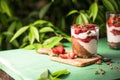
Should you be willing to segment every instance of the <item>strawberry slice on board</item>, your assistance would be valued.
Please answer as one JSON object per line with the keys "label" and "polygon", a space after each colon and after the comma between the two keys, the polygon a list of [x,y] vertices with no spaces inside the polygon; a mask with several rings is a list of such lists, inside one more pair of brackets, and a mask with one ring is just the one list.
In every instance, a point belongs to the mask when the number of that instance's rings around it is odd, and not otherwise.
{"label": "strawberry slice on board", "polygon": [[76,55],[74,53],[70,52],[69,51],[68,56],[70,59],[74,59]]}
{"label": "strawberry slice on board", "polygon": [[63,46],[58,46],[54,48],[52,48],[52,52],[56,54],[64,54],[65,52],[65,50]]}
{"label": "strawberry slice on board", "polygon": [[64,54],[60,54],[59,57],[63,59],[68,59],[69,57],[68,56]]}

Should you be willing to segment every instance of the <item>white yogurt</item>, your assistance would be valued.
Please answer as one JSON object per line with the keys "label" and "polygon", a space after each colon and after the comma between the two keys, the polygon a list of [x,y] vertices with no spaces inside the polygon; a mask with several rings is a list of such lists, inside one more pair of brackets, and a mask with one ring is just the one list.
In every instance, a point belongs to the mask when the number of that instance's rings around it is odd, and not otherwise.
{"label": "white yogurt", "polygon": [[97,52],[98,41],[96,39],[92,39],[89,43],[81,42],[83,41],[78,40],[79,44],[81,44],[86,50],[92,54],[96,54]]}
{"label": "white yogurt", "polygon": [[117,43],[120,42],[120,35],[113,35],[113,33],[111,31],[114,29],[118,30],[119,31],[120,31],[120,27],[113,27],[115,26],[108,27],[108,24],[107,27],[107,36],[108,40],[107,38],[108,42],[113,42]]}
{"label": "white yogurt", "polygon": [[97,27],[95,32],[95,30],[90,30],[90,32],[92,33],[88,34],[89,31],[77,34],[75,34],[75,31],[72,27],[71,30],[71,35],[75,37],[76,38],[86,39],[88,36],[99,36],[99,29]]}

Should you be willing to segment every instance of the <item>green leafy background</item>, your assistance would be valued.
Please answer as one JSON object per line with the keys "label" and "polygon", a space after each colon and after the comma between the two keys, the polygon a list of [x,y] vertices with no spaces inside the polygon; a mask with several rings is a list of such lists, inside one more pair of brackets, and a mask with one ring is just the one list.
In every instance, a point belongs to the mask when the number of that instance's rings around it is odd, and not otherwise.
{"label": "green leafy background", "polygon": [[106,18],[106,12],[109,11],[119,11],[120,9],[120,1],[118,0],[0,0],[0,50],[13,49],[19,48],[32,49],[36,49],[42,47],[52,48],[53,47],[58,45],[62,45],[65,42],[71,42],[70,33],[70,31],[71,25],[75,23],[79,24],[84,23],[93,23],[98,25],[100,29],[100,38],[105,37],[106,37],[106,24],[105,26]]}

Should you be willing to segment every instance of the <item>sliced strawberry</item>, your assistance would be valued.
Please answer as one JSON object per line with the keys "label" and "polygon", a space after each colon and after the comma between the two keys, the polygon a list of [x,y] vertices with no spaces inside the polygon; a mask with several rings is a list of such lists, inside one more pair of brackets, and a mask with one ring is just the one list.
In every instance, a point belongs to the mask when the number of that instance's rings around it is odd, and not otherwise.
{"label": "sliced strawberry", "polygon": [[108,23],[108,25],[110,28],[113,24],[112,23]]}
{"label": "sliced strawberry", "polygon": [[95,25],[93,24],[89,24],[88,27],[88,29],[95,30]]}
{"label": "sliced strawberry", "polygon": [[75,28],[78,28],[78,25],[77,24],[73,24],[74,29]]}
{"label": "sliced strawberry", "polygon": [[120,35],[120,31],[114,29],[111,31],[116,37],[116,35]]}
{"label": "sliced strawberry", "polygon": [[68,59],[68,56],[63,54],[60,54],[59,57],[63,59]]}
{"label": "sliced strawberry", "polygon": [[80,31],[85,32],[87,32],[87,30],[88,29],[84,28]]}
{"label": "sliced strawberry", "polygon": [[52,48],[52,52],[56,54],[59,54],[58,50],[56,48]]}
{"label": "sliced strawberry", "polygon": [[65,52],[65,50],[63,46],[59,46],[55,47],[59,55],[60,54],[64,54]]}
{"label": "sliced strawberry", "polygon": [[79,39],[82,41],[86,43],[87,43],[93,39],[97,39],[97,37],[95,36],[89,36],[85,39]]}
{"label": "sliced strawberry", "polygon": [[113,25],[116,27],[120,27],[120,23],[114,23]]}
{"label": "sliced strawberry", "polygon": [[107,21],[108,26],[111,27],[113,25],[114,19],[113,17],[110,17]]}
{"label": "sliced strawberry", "polygon": [[77,34],[81,33],[81,30],[78,28],[75,29],[75,34]]}
{"label": "sliced strawberry", "polygon": [[75,54],[70,52],[69,54],[68,52],[68,56],[70,59],[74,59],[75,58]]}
{"label": "sliced strawberry", "polygon": [[119,18],[117,17],[114,18],[115,21],[119,21]]}

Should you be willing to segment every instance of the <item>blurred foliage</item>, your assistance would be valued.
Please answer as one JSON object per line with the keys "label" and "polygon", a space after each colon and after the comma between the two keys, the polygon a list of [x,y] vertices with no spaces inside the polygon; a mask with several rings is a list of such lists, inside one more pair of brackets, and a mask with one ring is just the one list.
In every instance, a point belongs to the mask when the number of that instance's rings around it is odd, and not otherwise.
{"label": "blurred foliage", "polygon": [[100,28],[100,37],[105,37],[106,35],[106,28],[105,23],[106,19],[105,15],[106,11],[113,10],[111,11],[116,11],[120,10],[120,1],[118,0],[0,0],[0,50],[11,49],[18,48],[22,48],[24,47],[28,49],[35,49],[39,47],[46,47],[46,45],[48,45],[47,47],[50,48],[54,46],[62,44],[63,42],[70,41],[70,28],[73,23],[82,23],[86,22],[93,23],[97,24]]}

